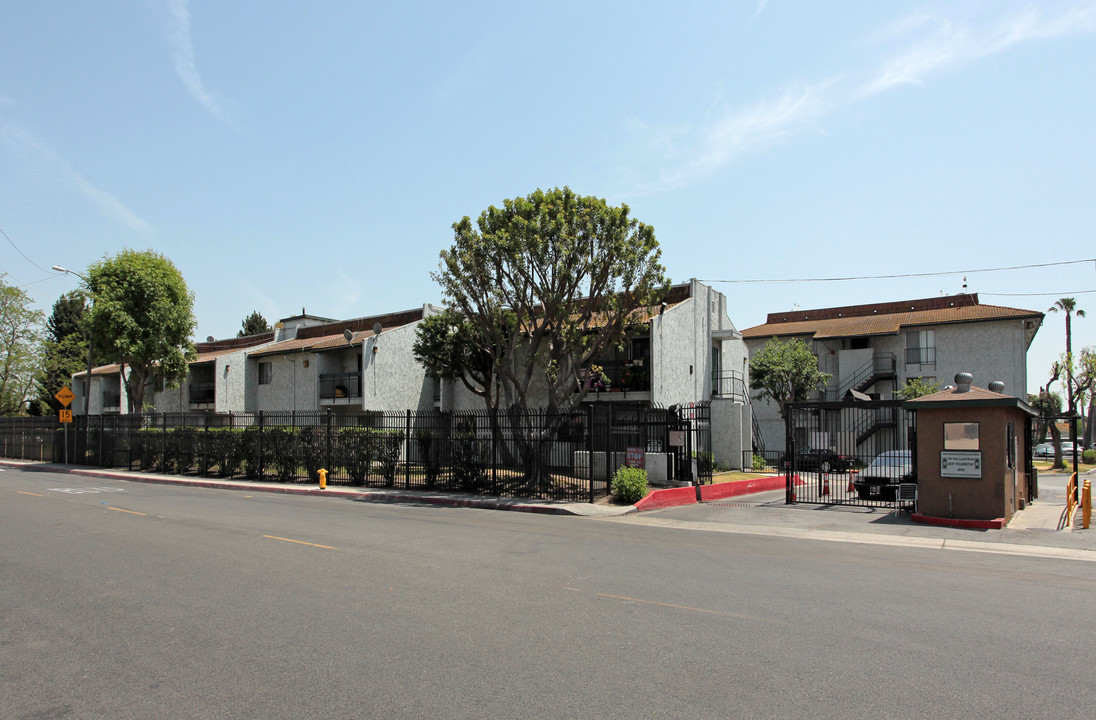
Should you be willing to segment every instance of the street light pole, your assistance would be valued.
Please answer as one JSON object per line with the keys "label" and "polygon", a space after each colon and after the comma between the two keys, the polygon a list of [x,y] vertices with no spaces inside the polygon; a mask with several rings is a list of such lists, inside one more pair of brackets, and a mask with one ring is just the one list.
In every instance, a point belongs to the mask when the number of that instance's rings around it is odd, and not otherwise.
{"label": "street light pole", "polygon": [[[92,377],[92,338],[90,328],[86,330],[87,350],[86,384],[84,393],[85,399],[84,407],[85,425],[90,422],[89,416],[90,400]],[[89,283],[87,277],[77,272],[70,270],[58,265],[52,267],[53,271],[74,275],[82,279],[85,283]],[[94,304],[94,298],[92,295],[92,301]],[[89,286],[89,296],[90,294],[90,284]]]}

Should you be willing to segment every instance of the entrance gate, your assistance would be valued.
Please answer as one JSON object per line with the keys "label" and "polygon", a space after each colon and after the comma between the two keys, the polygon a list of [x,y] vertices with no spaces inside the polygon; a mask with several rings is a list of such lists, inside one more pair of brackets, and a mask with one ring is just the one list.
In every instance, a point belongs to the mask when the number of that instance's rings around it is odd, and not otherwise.
{"label": "entrance gate", "polygon": [[786,502],[877,507],[893,507],[898,500],[898,485],[917,481],[915,413],[906,411],[901,400],[849,400],[841,402],[819,402],[789,403],[786,408],[786,449],[781,463],[786,472]]}

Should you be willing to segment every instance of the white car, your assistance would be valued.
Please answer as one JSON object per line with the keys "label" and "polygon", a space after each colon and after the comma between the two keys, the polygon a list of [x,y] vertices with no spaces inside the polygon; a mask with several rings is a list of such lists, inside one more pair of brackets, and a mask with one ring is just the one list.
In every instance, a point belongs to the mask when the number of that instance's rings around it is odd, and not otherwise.
{"label": "white car", "polygon": [[912,452],[908,450],[886,451],[877,456],[868,467],[861,471],[853,484],[861,500],[877,497],[890,501],[895,499],[898,484],[908,482],[917,482],[913,472]]}
{"label": "white car", "polygon": [[[1054,458],[1055,452],[1053,443],[1040,443],[1033,448],[1033,457],[1038,458]],[[1062,458],[1068,458],[1072,456],[1073,452],[1073,443],[1068,441],[1061,441]],[[1083,448],[1078,445],[1077,450],[1079,456],[1082,452]]]}

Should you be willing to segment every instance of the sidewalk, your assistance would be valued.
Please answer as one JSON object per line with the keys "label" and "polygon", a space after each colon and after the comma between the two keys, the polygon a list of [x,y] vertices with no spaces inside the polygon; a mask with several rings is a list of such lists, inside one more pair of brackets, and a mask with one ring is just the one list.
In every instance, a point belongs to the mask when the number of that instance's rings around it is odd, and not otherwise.
{"label": "sidewalk", "polygon": [[1081,531],[1079,521],[1063,530],[1057,529],[1064,513],[1067,476],[1045,474],[1040,477],[1040,498],[1016,514],[1008,526],[999,530],[975,530],[928,525],[911,521],[909,513],[897,513],[887,508],[785,504],[783,490],[769,490],[696,504],[694,488],[682,488],[695,499],[692,503],[639,512],[632,506],[504,498],[453,493],[329,485],[324,491],[313,484],[292,484],[165,475],[0,459],[0,467],[127,481],[230,490],[341,498],[367,502],[429,505],[590,517],[651,526],[832,541],[973,550],[1096,561],[1096,528]]}
{"label": "sidewalk", "polygon": [[0,459],[0,467],[11,467],[33,472],[48,472],[135,482],[254,492],[265,492],[298,495],[335,497],[366,502],[420,504],[551,514],[605,517],[635,512],[635,507],[559,501],[506,498],[455,493],[419,491],[394,488],[371,488],[329,484],[323,491],[315,483],[285,483],[169,475],[4,459]]}

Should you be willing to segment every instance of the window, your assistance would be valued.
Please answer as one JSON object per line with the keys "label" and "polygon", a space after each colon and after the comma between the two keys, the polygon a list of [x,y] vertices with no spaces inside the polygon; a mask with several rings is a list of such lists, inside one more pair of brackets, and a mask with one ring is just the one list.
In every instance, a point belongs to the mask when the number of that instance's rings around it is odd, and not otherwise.
{"label": "window", "polygon": [[850,339],[850,349],[867,349],[869,346],[869,337],[855,337]]}
{"label": "window", "polygon": [[272,378],[272,362],[260,362],[259,364],[258,385],[264,385],[271,384]]}
{"label": "window", "polygon": [[936,361],[934,330],[907,331],[906,350],[906,364],[934,365]]}
{"label": "window", "polygon": [[944,423],[944,450],[979,450],[979,423]]}

